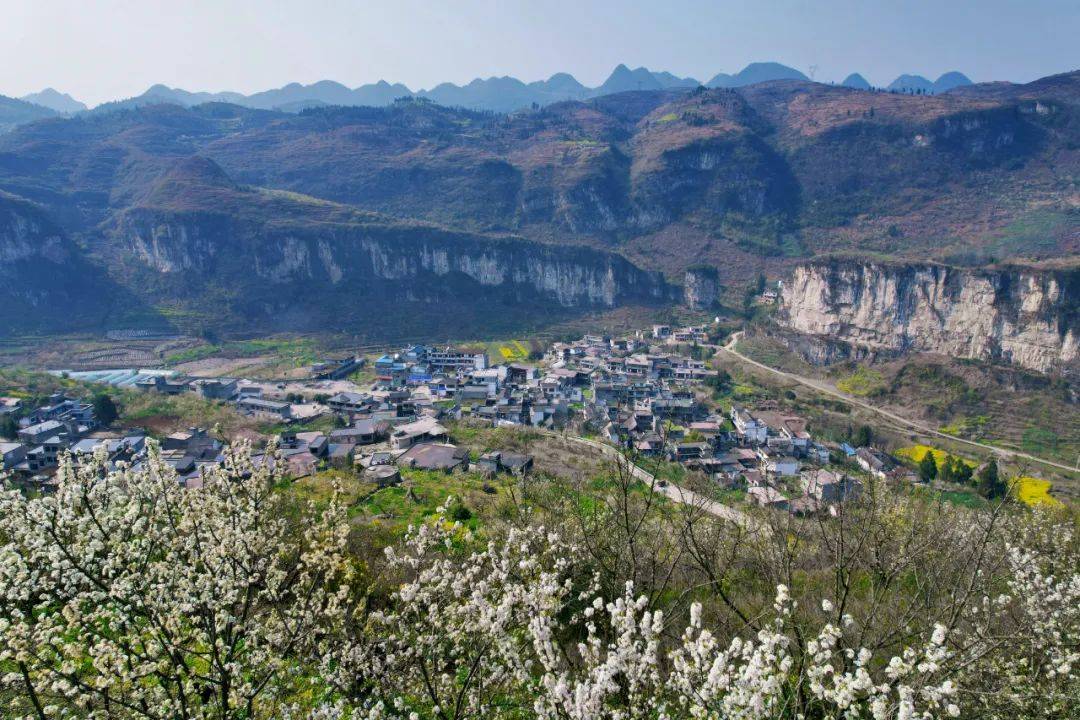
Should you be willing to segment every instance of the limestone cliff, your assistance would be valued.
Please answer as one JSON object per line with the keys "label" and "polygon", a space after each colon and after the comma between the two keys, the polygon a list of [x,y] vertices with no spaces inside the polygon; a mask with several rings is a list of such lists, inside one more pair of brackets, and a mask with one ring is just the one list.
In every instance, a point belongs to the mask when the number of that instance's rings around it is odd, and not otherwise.
{"label": "limestone cliff", "polygon": [[437,296],[439,291],[451,292],[446,281],[458,280],[457,295],[487,288],[498,288],[552,301],[564,307],[612,307],[629,301],[663,301],[670,293],[660,274],[643,271],[618,255],[586,248],[551,246],[519,240],[486,237],[418,225],[367,224],[271,226],[246,227],[208,215],[183,215],[140,212],[127,214],[114,233],[136,257],[158,273],[226,277],[234,270],[243,268],[247,276],[270,284],[323,283],[330,287],[380,282],[396,285],[401,293]]}
{"label": "limestone cliff", "polygon": [[1009,363],[1042,372],[1076,372],[1080,361],[1080,270],[1048,270],[1019,267],[984,269],[962,269],[933,264],[898,264],[848,260],[823,260],[800,265],[783,288],[778,318],[781,325],[812,337],[821,342],[820,358],[835,357],[834,347],[839,343],[855,354],[917,351]]}
{"label": "limestone cliff", "polygon": [[87,323],[99,322],[105,308],[120,297],[104,279],[98,268],[87,263],[80,248],[67,237],[42,211],[40,207],[24,199],[0,192],[0,307],[0,337],[10,333],[67,331]]}
{"label": "limestone cliff", "polygon": [[684,275],[683,296],[683,303],[693,309],[710,309],[719,304],[721,288],[717,268],[708,266],[695,266],[688,269]]}
{"label": "limestone cliff", "polygon": [[108,244],[131,285],[153,302],[177,302],[217,324],[238,328],[308,329],[313,327],[366,332],[445,333],[453,322],[466,336],[497,323],[533,323],[599,308],[667,302],[676,295],[659,273],[644,271],[617,254],[589,248],[545,244],[514,238],[456,231],[426,223],[406,221],[329,206],[323,207],[255,193],[244,195],[242,210],[225,213],[141,207],[125,213],[107,230]]}

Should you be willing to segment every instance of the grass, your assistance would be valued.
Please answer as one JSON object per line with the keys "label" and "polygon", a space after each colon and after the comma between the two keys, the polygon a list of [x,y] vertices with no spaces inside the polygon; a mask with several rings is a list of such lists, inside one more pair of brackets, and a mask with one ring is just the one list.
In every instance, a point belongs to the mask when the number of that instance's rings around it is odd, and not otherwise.
{"label": "grass", "polygon": [[0,372],[0,396],[11,396],[40,401],[53,392],[63,392],[72,397],[88,400],[100,392],[109,395],[119,408],[119,417],[116,423],[117,428],[142,428],[152,435],[159,437],[179,429],[194,426],[216,429],[227,438],[240,430],[253,428],[255,424],[251,418],[243,415],[230,405],[204,399],[193,393],[171,396],[79,381],[42,372],[3,368]]}
{"label": "grass", "polygon": [[971,437],[979,434],[989,424],[990,420],[989,416],[985,415],[980,415],[976,416],[962,416],[955,419],[950,423],[940,427],[940,431],[944,433],[961,437]]}
{"label": "grass", "polygon": [[512,340],[505,344],[502,344],[497,347],[497,352],[504,362],[519,362],[527,359],[529,355],[529,351],[520,341]]}
{"label": "grass", "polygon": [[195,426],[214,429],[229,438],[238,430],[251,427],[254,422],[229,405],[203,399],[192,393],[174,396],[128,391],[118,393],[113,389],[108,389],[109,394],[117,397],[120,410],[119,423],[124,426],[144,426],[151,434],[162,435],[180,428]]}
{"label": "grass", "polygon": [[[1061,506],[1060,502],[1050,494],[1052,482],[1028,476],[1022,476],[1012,479],[1012,490],[1016,499],[1028,506],[1046,505],[1051,506]],[[940,449],[921,444],[898,449],[894,454],[914,464],[918,463],[928,453],[932,453],[939,468],[948,453]],[[978,494],[968,490],[948,490],[946,491],[934,491],[942,496],[942,500],[972,507],[980,507],[985,503]],[[977,464],[968,459],[954,455],[953,457],[974,469]]]}
{"label": "grass", "polygon": [[262,338],[211,344],[199,345],[170,355],[165,358],[165,363],[171,365],[200,360],[219,355],[238,358],[261,356],[272,356],[287,364],[298,367],[316,362],[319,358],[319,349],[312,338]]}
{"label": "grass", "polygon": [[0,369],[0,396],[16,397],[23,399],[42,398],[55,392],[69,392],[81,398],[90,397],[94,388],[90,384],[42,372],[31,371],[14,368]]}
{"label": "grass", "polygon": [[223,349],[217,345],[199,345],[169,355],[164,358],[165,365],[175,365],[204,359],[219,354]]}
{"label": "grass", "polygon": [[1027,213],[1005,226],[990,247],[991,251],[1003,255],[1029,255],[1033,252],[1045,252],[1054,250],[1058,243],[1058,237],[1067,231],[1072,222],[1066,213],[1045,209],[1041,209]]}
{"label": "grass", "polygon": [[1054,432],[1044,427],[1029,427],[1023,431],[1021,442],[1022,449],[1028,453],[1045,456],[1052,456],[1057,453],[1061,445],[1060,437]]}
{"label": "grass", "polygon": [[677,113],[670,112],[658,118],[657,122],[662,123],[667,123],[672,122],[678,119]]}
{"label": "grass", "polygon": [[389,529],[396,533],[402,533],[410,525],[419,525],[436,515],[437,509],[451,497],[455,499],[452,507],[467,510],[469,517],[461,522],[471,529],[476,530],[495,513],[497,502],[507,494],[507,490],[514,481],[503,474],[490,479],[476,472],[445,472],[401,469],[403,481],[399,486],[377,489],[369,484],[370,493],[360,498],[349,511],[358,519],[375,526]]}
{"label": "grass", "polygon": [[947,490],[917,486],[912,489],[919,496],[931,501],[939,501],[953,505],[975,509],[985,508],[989,502],[973,490],[959,489],[953,489]]}
{"label": "grass", "polygon": [[885,381],[883,375],[879,372],[859,365],[852,374],[836,381],[836,387],[841,391],[850,395],[861,397],[869,396],[885,389]]}

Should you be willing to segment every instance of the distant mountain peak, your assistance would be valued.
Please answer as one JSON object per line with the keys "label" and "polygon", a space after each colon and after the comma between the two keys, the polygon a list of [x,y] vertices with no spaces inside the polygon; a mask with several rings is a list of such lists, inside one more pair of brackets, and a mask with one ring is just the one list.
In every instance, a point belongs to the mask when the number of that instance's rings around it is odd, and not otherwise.
{"label": "distant mountain peak", "polygon": [[955,88],[973,84],[967,76],[957,71],[949,71],[941,75],[937,80],[932,82],[924,76],[916,74],[903,74],[896,78],[887,88],[894,91],[907,92],[939,93]]}
{"label": "distant mountain peak", "polygon": [[234,190],[239,187],[215,161],[202,155],[193,155],[179,161],[166,173],[165,177],[175,180],[181,180],[185,182],[207,186],[226,187]]}
{"label": "distant mountain peak", "polygon": [[944,92],[957,87],[972,85],[973,83],[966,75],[958,71],[951,71],[941,74],[934,83],[934,88],[935,92]]}
{"label": "distant mountain peak", "polygon": [[217,163],[205,156],[195,155],[181,159],[161,175],[142,200],[142,205],[164,207],[181,207],[191,203],[194,198],[204,198],[208,192],[235,191],[240,188]]}
{"label": "distant mountain peak", "polygon": [[62,114],[73,114],[87,109],[86,105],[66,93],[62,93],[50,86],[38,92],[23,96],[21,100],[50,109]]}
{"label": "distant mountain peak", "polygon": [[[734,74],[718,73],[705,83],[693,78],[624,63],[617,64],[602,84],[588,88],[567,72],[558,72],[543,80],[524,82],[512,76],[477,77],[462,85],[446,82],[415,92],[404,85],[381,79],[376,82],[351,88],[337,81],[326,79],[307,84],[296,82],[248,95],[234,92],[193,92],[159,83],[152,85],[142,95],[97,106],[94,112],[109,112],[119,109],[167,103],[188,107],[205,103],[229,103],[249,108],[296,113],[308,108],[328,106],[388,106],[401,97],[419,97],[441,105],[497,112],[509,112],[567,101],[579,101],[620,92],[691,89],[703,84],[715,88],[733,88],[779,80],[810,81],[806,74],[776,61],[755,61]],[[932,82],[922,75],[901,75],[888,88],[900,92],[936,93],[971,84],[971,80],[959,72],[950,70]],[[52,88],[21,98],[27,103],[56,113],[70,115],[87,110],[84,104]],[[12,119],[0,118],[0,132],[41,116],[22,108],[7,111]],[[872,87],[862,74],[852,73],[842,82],[843,86],[865,90]]]}
{"label": "distant mountain peak", "polygon": [[607,94],[637,90],[654,90],[662,88],[662,84],[647,68],[641,67],[631,70],[624,64],[618,64],[602,85],[596,90],[599,94]]}
{"label": "distant mountain peak", "polygon": [[774,61],[763,61],[750,63],[734,76],[726,73],[718,73],[705,84],[709,87],[737,87],[775,80],[794,80],[809,81],[808,77],[798,70]]}
{"label": "distant mountain peak", "polygon": [[859,73],[851,73],[845,78],[841,84],[842,86],[861,90],[868,90],[872,87],[867,80]]}
{"label": "distant mountain peak", "polygon": [[0,133],[6,132],[20,125],[47,118],[55,117],[58,113],[54,110],[45,106],[10,97],[0,95]]}
{"label": "distant mountain peak", "polygon": [[933,90],[933,83],[924,76],[916,74],[902,74],[886,87],[889,90],[908,92],[929,92]]}

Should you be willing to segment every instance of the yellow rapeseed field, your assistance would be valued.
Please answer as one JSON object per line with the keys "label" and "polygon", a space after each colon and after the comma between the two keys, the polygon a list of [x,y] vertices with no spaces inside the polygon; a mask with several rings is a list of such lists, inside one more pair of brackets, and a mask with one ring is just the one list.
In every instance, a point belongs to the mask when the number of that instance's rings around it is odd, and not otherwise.
{"label": "yellow rapeseed field", "polygon": [[1016,498],[1028,506],[1045,505],[1060,506],[1061,502],[1050,495],[1051,482],[1033,477],[1023,476],[1015,479],[1013,486],[1013,492]]}
{"label": "yellow rapeseed field", "polygon": [[[919,463],[927,453],[931,453],[939,467],[949,453],[941,449],[926,445],[920,444],[901,448],[894,452],[896,456],[907,459],[915,463]],[[974,469],[977,465],[969,459],[954,455],[954,457]]]}

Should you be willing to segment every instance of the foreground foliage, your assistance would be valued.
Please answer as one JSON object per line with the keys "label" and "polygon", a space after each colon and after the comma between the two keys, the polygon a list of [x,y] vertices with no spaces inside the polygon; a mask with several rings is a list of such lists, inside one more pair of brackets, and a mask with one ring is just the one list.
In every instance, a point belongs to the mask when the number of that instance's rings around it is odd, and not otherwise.
{"label": "foreground foliage", "polygon": [[[652,514],[653,493],[612,493],[577,517],[567,510],[554,530],[550,512],[525,510],[483,538],[448,518],[447,507],[386,551],[382,564],[362,563],[348,551],[349,522],[336,499],[318,511],[277,490],[285,465],[273,449],[255,459],[243,445],[231,448],[225,467],[207,472],[201,489],[184,490],[154,450],[145,466],[109,471],[102,455],[78,468],[65,459],[56,495],[32,498],[10,489],[0,495],[0,688],[5,717],[194,718],[783,718],[1075,717],[1080,704],[1080,557],[1072,519],[1044,512],[934,510],[882,488],[828,520],[758,526],[752,537],[693,512]],[[752,574],[773,587],[770,598],[754,603]]]}

